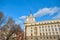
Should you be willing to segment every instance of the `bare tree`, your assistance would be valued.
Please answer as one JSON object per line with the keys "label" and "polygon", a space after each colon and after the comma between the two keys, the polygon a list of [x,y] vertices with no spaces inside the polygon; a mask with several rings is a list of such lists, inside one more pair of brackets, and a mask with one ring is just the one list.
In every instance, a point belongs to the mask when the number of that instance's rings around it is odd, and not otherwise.
{"label": "bare tree", "polygon": [[[6,24],[3,25],[3,27],[1,27],[2,23],[6,20],[5,19],[1,11],[0,14],[1,12],[0,16],[1,20],[0,21],[0,28],[1,26],[0,31],[0,39],[3,40],[20,40],[18,39],[19,37],[23,38],[23,30],[22,30],[20,25],[15,24],[14,20],[10,17],[7,21]],[[16,36],[15,37],[15,35],[16,35]],[[22,40],[22,39],[21,38],[21,40]]]}
{"label": "bare tree", "polygon": [[1,13],[0,11],[0,40],[4,40],[5,38],[5,36],[2,30],[1,30],[2,28],[5,32],[5,29],[2,24],[4,24],[5,18],[2,11]]}
{"label": "bare tree", "polygon": [[[13,23],[11,23],[9,28],[10,28],[9,32],[7,36],[6,40],[10,40],[8,39],[15,33],[17,35],[21,34],[23,32],[20,26],[21,25],[17,25]],[[17,40],[17,36],[16,35],[16,40]],[[10,20],[10,22],[11,22],[11,21]],[[12,24],[12,25],[11,26],[11,24]]]}

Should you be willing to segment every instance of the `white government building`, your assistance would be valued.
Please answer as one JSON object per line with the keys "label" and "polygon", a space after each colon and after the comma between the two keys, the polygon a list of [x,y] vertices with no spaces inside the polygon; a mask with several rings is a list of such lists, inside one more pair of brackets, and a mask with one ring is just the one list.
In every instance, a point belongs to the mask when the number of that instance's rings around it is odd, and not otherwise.
{"label": "white government building", "polygon": [[33,17],[33,16],[30,12],[30,14],[26,19],[25,24],[24,22],[25,28],[25,40],[60,40],[60,20],[53,20],[45,21],[37,22],[35,21],[35,17]]}

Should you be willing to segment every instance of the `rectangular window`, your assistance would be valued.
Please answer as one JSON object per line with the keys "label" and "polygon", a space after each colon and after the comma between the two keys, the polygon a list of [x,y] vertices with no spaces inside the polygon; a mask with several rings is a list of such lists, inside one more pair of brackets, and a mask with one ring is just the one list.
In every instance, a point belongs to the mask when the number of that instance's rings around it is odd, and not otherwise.
{"label": "rectangular window", "polygon": [[40,35],[42,35],[41,32]]}
{"label": "rectangular window", "polygon": [[56,25],[53,26],[56,27]]}
{"label": "rectangular window", "polygon": [[31,31],[32,33],[32,30]]}
{"label": "rectangular window", "polygon": [[52,30],[53,31],[54,31],[53,27]]}
{"label": "rectangular window", "polygon": [[41,28],[40,31],[41,33]]}
{"label": "rectangular window", "polygon": [[48,33],[45,34],[48,35]]}
{"label": "rectangular window", "polygon": [[58,26],[59,27],[60,27],[59,23]]}
{"label": "rectangular window", "polygon": [[38,27],[41,28],[41,27],[42,26]]}
{"label": "rectangular window", "polygon": [[44,26],[41,27],[44,28]]}
{"label": "rectangular window", "polygon": [[42,29],[43,31],[45,30],[43,29]]}
{"label": "rectangular window", "polygon": [[52,37],[49,38],[52,39]]}
{"label": "rectangular window", "polygon": [[32,37],[32,32],[31,35]]}
{"label": "rectangular window", "polygon": [[47,29],[46,30],[47,32]]}
{"label": "rectangular window", "polygon": [[56,37],[53,38],[56,39]]}
{"label": "rectangular window", "polygon": [[50,32],[50,29],[49,30]]}
{"label": "rectangular window", "polygon": [[45,36],[45,33],[43,33],[43,36]]}
{"label": "rectangular window", "polygon": [[39,38],[42,39],[42,37]]}
{"label": "rectangular window", "polygon": [[50,28],[50,26],[47,27]]}
{"label": "rectangular window", "polygon": [[57,28],[55,28],[55,31],[57,31]]}
{"label": "rectangular window", "polygon": [[48,40],[48,37],[47,38]]}
{"label": "rectangular window", "polygon": [[58,32],[55,33],[58,35]]}
{"label": "rectangular window", "polygon": [[51,31],[49,34],[51,35]]}
{"label": "rectangular window", "polygon": [[33,39],[33,37],[30,38]]}
{"label": "rectangular window", "polygon": [[53,35],[55,35],[54,31],[53,33],[52,31]]}

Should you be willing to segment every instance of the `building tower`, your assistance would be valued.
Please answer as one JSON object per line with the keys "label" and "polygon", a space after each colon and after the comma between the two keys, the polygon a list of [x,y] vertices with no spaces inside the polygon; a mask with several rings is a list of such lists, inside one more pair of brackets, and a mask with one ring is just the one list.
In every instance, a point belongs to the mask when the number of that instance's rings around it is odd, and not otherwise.
{"label": "building tower", "polygon": [[[28,30],[32,29],[32,27],[28,27],[29,25],[35,22],[35,16],[34,18],[31,11],[30,10],[30,15],[26,17],[25,26],[25,40],[28,40],[27,37],[31,36],[33,34],[30,35],[27,30],[30,29]],[[28,33],[28,34],[27,35],[27,33]],[[28,35],[29,35],[29,36],[28,36]]]}
{"label": "building tower", "polygon": [[26,19],[25,23],[31,23],[35,22],[35,16],[34,18],[31,11],[30,10],[30,15],[26,17]]}

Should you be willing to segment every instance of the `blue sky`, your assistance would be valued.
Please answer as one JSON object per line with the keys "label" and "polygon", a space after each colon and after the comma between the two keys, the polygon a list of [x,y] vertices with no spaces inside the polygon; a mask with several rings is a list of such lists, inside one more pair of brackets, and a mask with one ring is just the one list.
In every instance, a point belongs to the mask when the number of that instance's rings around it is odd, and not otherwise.
{"label": "blue sky", "polygon": [[37,17],[36,18],[36,21],[49,20],[56,19],[60,19],[60,11],[59,13],[60,7],[60,0],[0,0],[0,11],[2,11],[3,12],[5,16],[9,16],[13,17],[14,20],[19,24],[21,24],[22,29],[24,29],[24,25],[23,24],[25,20],[26,16],[28,16],[30,13],[30,9],[32,12],[33,16]]}

